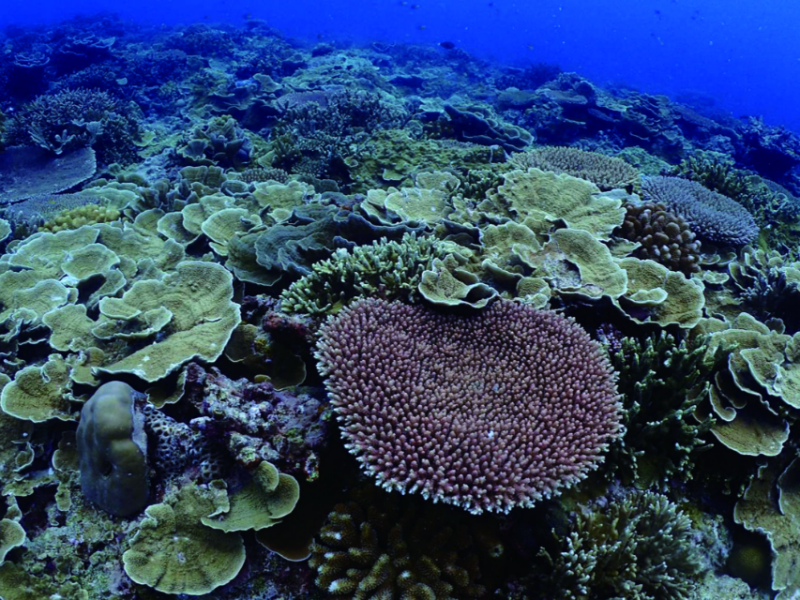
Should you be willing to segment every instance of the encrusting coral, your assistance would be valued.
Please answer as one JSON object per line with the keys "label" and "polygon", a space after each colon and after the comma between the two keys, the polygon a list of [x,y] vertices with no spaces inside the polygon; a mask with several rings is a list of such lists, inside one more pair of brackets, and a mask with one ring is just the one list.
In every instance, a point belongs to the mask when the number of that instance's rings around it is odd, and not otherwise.
{"label": "encrusting coral", "polygon": [[559,315],[500,300],[474,316],[443,315],[426,308],[370,299],[355,302],[323,326],[317,356],[349,450],[381,485],[390,490],[417,493],[437,501],[457,505],[473,513],[488,511],[508,512],[514,506],[529,506],[582,479],[602,461],[602,453],[620,432],[620,411],[613,372],[601,350],[578,325]]}

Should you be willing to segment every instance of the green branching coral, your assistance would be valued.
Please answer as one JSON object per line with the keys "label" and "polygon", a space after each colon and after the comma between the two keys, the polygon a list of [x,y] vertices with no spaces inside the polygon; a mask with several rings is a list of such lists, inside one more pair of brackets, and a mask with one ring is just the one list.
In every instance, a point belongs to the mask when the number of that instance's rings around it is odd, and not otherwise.
{"label": "green branching coral", "polygon": [[663,495],[650,492],[630,492],[594,502],[580,509],[573,518],[568,535],[562,541],[560,551],[552,557],[551,597],[557,600],[682,600],[688,598],[694,586],[693,577],[700,572],[700,564],[692,544],[692,529],[690,519]]}
{"label": "green branching coral", "polygon": [[747,185],[742,171],[736,169],[732,160],[726,155],[701,151],[685,159],[674,170],[674,175],[695,181],[707,188],[730,198],[738,200],[747,192]]}
{"label": "green branching coral", "polygon": [[335,313],[353,299],[359,297],[380,297],[390,300],[401,299],[411,301],[419,298],[418,289],[424,271],[428,269],[435,258],[443,258],[447,253],[447,246],[431,237],[419,238],[407,233],[400,242],[381,240],[367,246],[359,246],[350,251],[343,249],[337,251],[331,259],[318,262],[313,265],[312,272],[294,283],[282,293],[282,308],[285,312],[318,315]]}
{"label": "green branching coral", "polygon": [[785,256],[776,251],[766,251],[745,247],[738,260],[728,265],[734,290],[746,310],[761,320],[767,320],[773,318],[782,318],[789,329],[796,329],[798,325],[796,303],[799,297],[798,288],[800,284],[800,262],[792,262]]}
{"label": "green branching coral", "polygon": [[446,508],[422,503],[415,499],[385,492],[372,487],[355,489],[349,502],[336,505],[312,546],[310,565],[317,573],[316,585],[334,597],[361,600],[380,598],[414,600],[448,600],[452,598],[481,598],[487,591],[480,584],[479,561],[464,516]]}
{"label": "green branching coral", "polygon": [[694,417],[697,407],[707,389],[704,379],[710,370],[703,362],[706,346],[690,349],[685,340],[678,343],[673,336],[662,331],[659,335],[650,335],[642,341],[627,336],[621,342],[621,347],[610,353],[612,363],[619,374],[618,388],[623,397],[625,437],[611,445],[609,463],[615,475],[627,483],[635,483],[642,488],[657,485],[664,488],[672,478],[690,479],[695,453],[707,447],[702,435],[710,428],[711,421],[700,422]]}

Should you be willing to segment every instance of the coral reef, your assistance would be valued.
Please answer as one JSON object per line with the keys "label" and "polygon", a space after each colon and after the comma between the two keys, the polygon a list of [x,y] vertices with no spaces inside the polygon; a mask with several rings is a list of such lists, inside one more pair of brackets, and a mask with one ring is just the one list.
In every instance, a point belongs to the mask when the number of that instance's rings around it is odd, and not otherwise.
{"label": "coral reef", "polygon": [[147,600],[173,595],[239,600],[353,598],[665,599],[797,597],[800,385],[800,317],[794,308],[800,277],[800,135],[756,118],[732,118],[697,96],[673,98],[593,82],[543,62],[519,69],[476,58],[459,45],[291,39],[255,18],[240,23],[152,24],[105,15],[0,30],[0,430],[0,597],[8,599]]}
{"label": "coral reef", "polygon": [[679,178],[663,177],[649,177],[643,179],[642,188],[647,199],[665,206],[679,215],[687,221],[692,229],[701,239],[722,244],[742,245],[752,242],[758,234],[758,228],[751,214],[741,205],[727,197],[707,189],[698,183]]}
{"label": "coral reef", "polygon": [[700,570],[699,560],[692,545],[693,533],[690,518],[665,496],[649,492],[631,492],[626,494],[618,494],[579,508],[571,522],[558,554],[552,556],[552,597],[571,600],[600,600],[604,598],[629,598],[633,600],[678,600],[690,598],[694,587],[693,578]]}
{"label": "coral reef", "polygon": [[645,202],[640,204],[630,203],[626,205],[626,217],[618,233],[623,237],[640,245],[635,254],[638,258],[654,260],[676,271],[680,271],[688,275],[700,271],[699,263],[701,248],[687,222],[677,214],[671,212],[662,204]]}
{"label": "coral reef", "polygon": [[[516,506],[527,506],[581,480],[598,465],[609,442],[620,433],[620,415],[613,374],[605,358],[580,327],[557,315],[506,302],[497,303],[474,317],[442,316],[425,308],[365,299],[351,305],[323,328],[317,355],[349,449],[382,486],[461,506],[471,512],[507,511]],[[580,413],[579,421],[566,416]]]}

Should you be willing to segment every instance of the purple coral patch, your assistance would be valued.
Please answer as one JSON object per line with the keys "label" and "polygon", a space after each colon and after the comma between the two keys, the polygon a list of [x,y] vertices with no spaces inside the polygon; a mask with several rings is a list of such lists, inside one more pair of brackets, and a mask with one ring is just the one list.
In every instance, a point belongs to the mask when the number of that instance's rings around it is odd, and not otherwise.
{"label": "purple coral patch", "polygon": [[601,350],[576,323],[557,314],[503,301],[476,315],[458,316],[441,314],[424,307],[373,300],[358,301],[325,324],[318,347],[320,365],[349,449],[384,488],[413,492],[478,513],[485,511],[506,512],[516,506],[528,506],[583,478],[602,461],[601,453],[620,431],[620,409],[613,370]]}

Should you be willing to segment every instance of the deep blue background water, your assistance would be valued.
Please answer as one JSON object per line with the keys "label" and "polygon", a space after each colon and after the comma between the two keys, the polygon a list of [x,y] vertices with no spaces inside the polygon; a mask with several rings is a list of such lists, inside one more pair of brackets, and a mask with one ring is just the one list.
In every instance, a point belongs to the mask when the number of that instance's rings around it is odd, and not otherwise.
{"label": "deep blue background water", "polygon": [[103,10],[116,12],[125,17],[159,23],[224,22],[240,24],[247,18],[261,18],[291,36],[315,40],[396,41],[434,45],[448,40],[478,56],[520,65],[536,61],[556,62],[565,70],[574,70],[600,83],[616,82],[644,91],[678,96],[685,93],[709,97],[736,115],[761,115],[771,124],[783,124],[800,131],[800,37],[797,32],[800,15],[800,2],[793,0],[530,0],[526,2],[505,0],[138,0],[132,2],[93,0],[5,0],[0,8],[0,25],[40,23]]}

